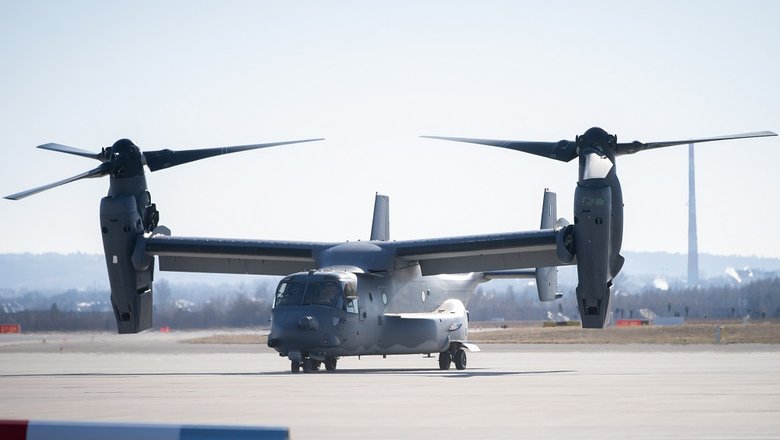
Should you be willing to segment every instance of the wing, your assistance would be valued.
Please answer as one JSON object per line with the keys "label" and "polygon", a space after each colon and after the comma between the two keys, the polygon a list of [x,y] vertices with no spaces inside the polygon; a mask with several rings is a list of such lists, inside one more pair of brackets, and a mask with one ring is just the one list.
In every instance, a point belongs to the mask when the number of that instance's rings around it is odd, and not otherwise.
{"label": "wing", "polygon": [[399,241],[390,243],[395,249],[396,257],[412,262],[419,262],[423,275],[448,274],[557,266],[569,263],[559,258],[559,247],[563,246],[565,230],[553,229],[531,231],[407,241]]}
{"label": "wing", "polygon": [[147,254],[159,256],[159,266],[162,271],[202,272],[219,273],[270,275],[284,275],[316,268],[315,255],[321,251],[334,245],[329,243],[226,239],[210,238],[176,237],[158,234],[146,239],[145,249]]}

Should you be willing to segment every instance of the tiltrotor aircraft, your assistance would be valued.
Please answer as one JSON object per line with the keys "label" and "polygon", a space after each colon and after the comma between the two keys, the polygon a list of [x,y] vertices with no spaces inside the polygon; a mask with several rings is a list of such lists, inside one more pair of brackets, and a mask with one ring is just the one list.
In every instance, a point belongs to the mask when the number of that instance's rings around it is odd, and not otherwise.
{"label": "tiltrotor aircraft", "polygon": [[777,135],[769,131],[679,141],[618,143],[616,137],[599,128],[591,128],[573,141],[529,142],[436,137],[442,139],[502,147],[563,161],[579,158],[579,175],[574,200],[574,225],[557,218],[555,193],[545,191],[540,230],[417,240],[390,241],[388,197],[376,194],[370,240],[340,243],[183,237],[171,236],[169,228],[158,226],[159,214],[147,188],[143,165],[154,171],[222,154],[320,139],[184,151],[163,150],[142,152],[131,140],[122,139],[97,154],[60,144],[44,144],[41,148],[100,160],[99,167],[65,180],[5,197],[14,201],[79,179],[109,175],[109,194],[100,201],[100,222],[113,306],[119,333],[136,333],[152,327],[152,287],[155,256],[159,259],[159,270],[284,276],[276,289],[268,345],[291,361],[291,371],[334,370],[340,356],[438,353],[439,368],[447,370],[453,362],[458,369],[467,368],[466,350],[479,350],[468,342],[468,316],[465,305],[479,283],[496,278],[535,278],[540,301],[553,301],[561,297],[557,284],[557,266],[577,264],[579,285],[575,291],[583,328],[603,328],[608,316],[611,284],[625,261],[620,254],[623,228],[623,201],[615,165],[616,156],[673,145]]}

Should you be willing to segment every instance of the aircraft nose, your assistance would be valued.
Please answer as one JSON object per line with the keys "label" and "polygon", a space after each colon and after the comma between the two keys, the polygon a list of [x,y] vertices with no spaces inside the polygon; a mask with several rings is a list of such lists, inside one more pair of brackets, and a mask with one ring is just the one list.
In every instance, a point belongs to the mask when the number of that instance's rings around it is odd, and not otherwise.
{"label": "aircraft nose", "polygon": [[316,318],[312,316],[302,316],[299,320],[297,324],[298,328],[302,330],[318,330],[319,326],[318,322]]}

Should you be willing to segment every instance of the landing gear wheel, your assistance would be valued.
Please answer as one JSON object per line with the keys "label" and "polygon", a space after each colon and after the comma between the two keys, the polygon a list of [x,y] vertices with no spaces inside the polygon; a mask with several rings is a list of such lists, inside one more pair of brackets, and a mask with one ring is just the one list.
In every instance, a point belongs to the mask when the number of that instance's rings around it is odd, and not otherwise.
{"label": "landing gear wheel", "polygon": [[467,358],[465,350],[459,348],[455,353],[453,358],[457,370],[464,370],[467,365]]}
{"label": "landing gear wheel", "polygon": [[304,373],[310,373],[312,370],[312,363],[311,359],[307,358],[304,358],[302,364],[302,368]]}
{"label": "landing gear wheel", "polygon": [[319,371],[319,370],[321,366],[321,361],[314,360],[310,360],[311,366],[311,370],[314,371]]}
{"label": "landing gear wheel", "polygon": [[291,372],[294,374],[296,374],[300,372],[301,364],[301,362],[297,361],[291,361]]}
{"label": "landing gear wheel", "polygon": [[452,356],[450,352],[447,351],[439,353],[438,364],[439,362],[439,368],[442,370],[449,370],[452,362]]}
{"label": "landing gear wheel", "polygon": [[337,362],[337,358],[333,357],[327,357],[324,362],[325,367],[326,371],[334,371],[336,370]]}

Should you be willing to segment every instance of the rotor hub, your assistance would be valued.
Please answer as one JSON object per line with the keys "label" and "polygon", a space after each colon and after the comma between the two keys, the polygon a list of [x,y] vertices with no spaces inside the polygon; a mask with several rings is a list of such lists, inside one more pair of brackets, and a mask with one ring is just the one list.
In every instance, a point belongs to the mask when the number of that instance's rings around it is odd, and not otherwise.
{"label": "rotor hub", "polygon": [[616,136],[611,135],[604,130],[598,127],[592,127],[586,131],[583,135],[577,136],[576,141],[578,151],[580,155],[586,154],[589,152],[595,152],[602,156],[614,157],[615,148],[617,141]]}
{"label": "rotor hub", "polygon": [[120,139],[114,143],[111,147],[107,149],[105,153],[112,166],[111,177],[122,178],[134,177],[144,175],[143,164],[144,166],[144,160],[140,149],[130,139]]}

